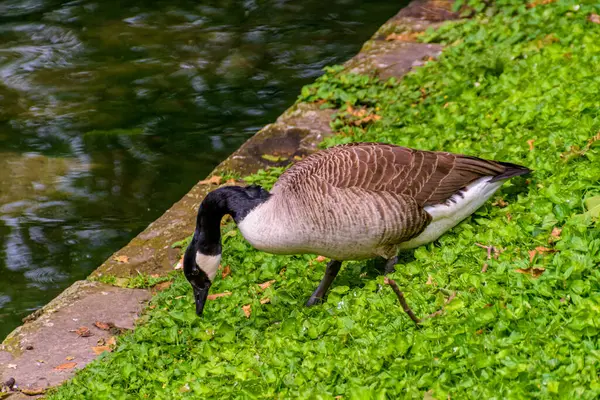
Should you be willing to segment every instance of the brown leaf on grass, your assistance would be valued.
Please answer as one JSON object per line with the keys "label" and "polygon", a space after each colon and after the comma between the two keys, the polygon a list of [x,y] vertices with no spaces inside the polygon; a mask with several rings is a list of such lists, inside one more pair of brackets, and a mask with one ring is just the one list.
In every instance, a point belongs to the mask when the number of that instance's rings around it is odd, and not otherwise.
{"label": "brown leaf on grass", "polygon": [[433,280],[432,275],[428,275],[428,278],[426,282],[426,285],[431,285],[433,284]]}
{"label": "brown leaf on grass", "polygon": [[327,258],[323,256],[320,255],[316,257],[315,260],[315,261],[319,262],[323,262],[326,261]]}
{"label": "brown leaf on grass", "polygon": [[180,259],[174,268],[176,270],[184,269],[183,268],[183,262],[184,256],[182,255]]}
{"label": "brown leaf on grass", "polygon": [[561,236],[562,228],[554,227],[550,235],[550,237],[548,241],[550,243],[560,240]]}
{"label": "brown leaf on grass", "polygon": [[269,287],[274,283],[277,281],[275,280],[271,280],[266,282],[265,282],[258,285],[262,290],[266,290]]}
{"label": "brown leaf on grass", "polygon": [[223,297],[229,296],[233,293],[229,292],[224,292],[222,293],[211,294],[209,295],[207,297],[208,300],[214,300],[218,298]]}
{"label": "brown leaf on grass", "polygon": [[152,287],[153,290],[157,291],[161,291],[165,290],[171,286],[173,282],[174,281],[166,281],[157,284]]}
{"label": "brown leaf on grass", "polygon": [[121,256],[116,256],[115,255],[114,260],[120,263],[128,263],[129,261],[129,257],[125,255],[119,255]]}
{"label": "brown leaf on grass", "polygon": [[370,114],[365,117],[355,121],[353,121],[353,124],[356,126],[361,126],[373,121],[377,121],[381,119],[381,116],[376,114]]}
{"label": "brown leaf on grass", "polygon": [[260,304],[265,304],[270,303],[270,298],[264,298],[260,300]]}
{"label": "brown leaf on grass", "polygon": [[600,24],[600,15],[593,13],[589,15],[588,20],[593,23],[598,24]]}
{"label": "brown leaf on grass", "polygon": [[222,179],[222,177],[217,175],[214,175],[209,178],[198,182],[201,185],[206,185],[206,184],[210,185],[215,184],[213,185],[218,185],[221,183]]}
{"label": "brown leaf on grass", "polygon": [[242,307],[242,309],[247,319],[248,318],[251,316],[251,304],[247,304]]}
{"label": "brown leaf on grass", "polygon": [[76,334],[81,337],[88,337],[93,335],[91,331],[87,327],[83,326],[82,326],[75,330],[75,332]]}
{"label": "brown leaf on grass", "polygon": [[112,336],[106,340],[106,345],[109,346],[115,346],[116,344],[116,338],[113,336]]}
{"label": "brown leaf on grass", "polygon": [[227,180],[226,183],[227,184],[234,184],[236,183],[235,179],[231,178]]}
{"label": "brown leaf on grass", "polygon": [[373,121],[381,120],[381,116],[374,114],[369,114],[365,108],[354,108],[349,104],[346,109],[347,113],[357,118],[356,120],[350,121],[350,124],[357,126],[361,126]]}
{"label": "brown leaf on grass", "polygon": [[558,250],[541,246],[539,246],[534,249],[528,251],[529,257],[530,257],[529,262],[531,263],[534,259],[537,254],[554,253],[558,251]]}
{"label": "brown leaf on grass", "polygon": [[75,362],[67,362],[54,367],[55,370],[67,370],[72,369],[78,364]]}
{"label": "brown leaf on grass", "polygon": [[225,266],[223,269],[222,274],[222,279],[224,279],[231,274],[231,270],[229,266]]}
{"label": "brown leaf on grass", "polygon": [[589,139],[583,149],[576,145],[570,146],[568,151],[561,153],[559,156],[567,162],[574,158],[585,155],[587,151],[589,151],[591,147],[595,142],[600,141],[600,132],[596,134],[596,135]]}
{"label": "brown leaf on grass", "polygon": [[526,5],[527,8],[533,8],[541,5],[545,5],[550,4],[556,1],[557,0],[534,0]]}
{"label": "brown leaf on grass", "polygon": [[545,268],[541,267],[529,267],[531,268],[521,269],[516,269],[515,272],[532,276],[535,279],[539,278],[545,271]]}
{"label": "brown leaf on grass", "polygon": [[398,33],[392,33],[387,36],[385,40],[390,41],[396,41],[415,42],[418,37],[424,33],[422,32],[408,32],[404,33],[396,34]]}
{"label": "brown leaf on grass", "polygon": [[528,251],[530,258],[530,263],[531,263],[537,254],[554,253],[558,251],[555,249],[539,246],[532,250]]}
{"label": "brown leaf on grass", "polygon": [[91,348],[96,355],[99,355],[106,351],[106,352],[110,352],[112,351],[111,347],[107,346],[95,346]]}
{"label": "brown leaf on grass", "polygon": [[537,253],[537,251],[535,250],[530,250],[528,251],[529,255],[529,262],[531,263],[535,257]]}
{"label": "brown leaf on grass", "polygon": [[506,206],[510,203],[507,203],[504,199],[500,198],[499,198],[490,205],[495,206],[497,206],[501,208],[507,207]]}
{"label": "brown leaf on grass", "polygon": [[527,145],[528,143],[529,149],[530,151],[534,150],[534,145],[535,139],[529,139],[531,140],[527,140]]}

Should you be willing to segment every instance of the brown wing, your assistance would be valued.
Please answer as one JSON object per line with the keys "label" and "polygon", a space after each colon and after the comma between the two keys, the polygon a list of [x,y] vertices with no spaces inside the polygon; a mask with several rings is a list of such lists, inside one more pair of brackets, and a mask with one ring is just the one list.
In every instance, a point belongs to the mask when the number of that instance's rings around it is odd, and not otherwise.
{"label": "brown wing", "polygon": [[330,148],[312,155],[292,167],[282,175],[274,188],[294,187],[300,191],[304,181],[315,179],[339,188],[348,188],[355,187],[378,192],[388,192],[413,197],[420,206],[442,203],[462,188],[481,177],[490,176],[497,180],[530,172],[526,168],[511,164],[485,160],[473,157],[443,152],[420,151],[393,145],[373,143],[355,143]]}

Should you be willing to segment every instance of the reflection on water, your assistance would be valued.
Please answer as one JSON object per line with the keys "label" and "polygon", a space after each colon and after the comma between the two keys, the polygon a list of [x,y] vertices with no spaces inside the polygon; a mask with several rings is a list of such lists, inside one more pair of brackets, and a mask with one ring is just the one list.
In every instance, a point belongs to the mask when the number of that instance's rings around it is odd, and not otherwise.
{"label": "reflection on water", "polygon": [[355,53],[372,32],[402,6],[396,2],[345,0],[321,1],[261,0],[196,2],[178,1],[0,0],[0,338],[16,326],[24,315],[41,306],[75,280],[83,277],[153,220],[260,127],[274,120],[295,98],[301,86],[316,78],[323,66],[343,61]]}

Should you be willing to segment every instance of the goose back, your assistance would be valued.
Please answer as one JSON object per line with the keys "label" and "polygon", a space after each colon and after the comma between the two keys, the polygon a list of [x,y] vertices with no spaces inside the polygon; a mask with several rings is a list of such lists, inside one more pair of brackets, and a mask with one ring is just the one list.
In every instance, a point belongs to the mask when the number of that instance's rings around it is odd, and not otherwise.
{"label": "goose back", "polygon": [[303,187],[313,180],[324,182],[334,187],[343,188],[355,187],[378,192],[387,192],[410,196],[421,206],[433,205],[445,202],[454,194],[476,180],[485,176],[495,177],[505,173],[508,166],[517,167],[511,164],[486,160],[474,157],[444,152],[421,151],[394,145],[375,143],[354,143],[333,147],[314,154],[299,162],[283,174],[273,188],[273,192],[282,191],[303,191]]}

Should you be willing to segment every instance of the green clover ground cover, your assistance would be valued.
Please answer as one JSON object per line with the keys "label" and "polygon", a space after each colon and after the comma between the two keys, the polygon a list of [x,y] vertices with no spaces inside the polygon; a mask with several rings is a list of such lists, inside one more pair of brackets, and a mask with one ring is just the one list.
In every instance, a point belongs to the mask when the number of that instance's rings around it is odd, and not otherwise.
{"label": "green clover ground cover", "polygon": [[[600,7],[567,0],[531,8],[508,3],[468,21],[447,25],[424,39],[448,45],[442,57],[397,82],[345,74],[333,67],[314,84],[303,89],[301,99],[343,109],[333,124],[340,134],[327,140],[326,146],[352,141],[382,141],[424,149],[444,150],[521,163],[535,170],[531,177],[514,179],[500,190],[494,206],[492,201],[440,240],[408,254],[393,276],[418,317],[443,309],[442,313],[417,328],[404,312],[372,262],[347,262],[324,305],[305,309],[304,303],[324,273],[325,262],[317,262],[314,255],[276,256],[252,250],[232,224],[224,226],[224,264],[231,267],[231,275],[217,278],[211,293],[231,292],[230,296],[208,301],[203,318],[196,318],[190,287],[181,275],[169,289],[157,295],[135,331],[120,338],[115,352],[105,354],[49,397],[53,399],[190,398],[300,398],[329,399],[339,395],[346,399],[447,398],[598,398],[600,394],[600,222],[600,141],[593,139],[600,130],[600,26],[588,20],[590,14],[600,12]],[[355,110],[362,108],[383,118],[363,125]],[[252,182],[272,182],[281,169],[252,176]],[[478,244],[504,250],[491,260]],[[270,280],[276,281],[264,291],[257,284]],[[251,316],[247,319],[241,307],[250,304]]]}

